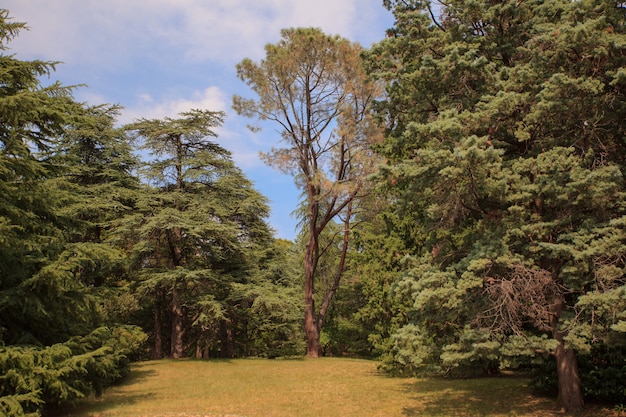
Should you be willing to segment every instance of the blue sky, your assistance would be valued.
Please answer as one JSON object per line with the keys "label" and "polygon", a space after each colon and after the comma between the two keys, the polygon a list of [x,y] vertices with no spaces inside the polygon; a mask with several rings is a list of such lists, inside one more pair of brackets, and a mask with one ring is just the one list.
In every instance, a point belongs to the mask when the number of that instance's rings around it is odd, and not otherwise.
{"label": "blue sky", "polygon": [[124,107],[119,123],[128,123],[139,117],[151,118],[174,117],[180,112],[195,108],[226,111],[227,116],[224,124],[218,131],[218,142],[232,152],[234,161],[255,184],[256,188],[270,200],[271,212],[269,222],[276,231],[276,237],[291,239],[295,237],[296,220],[291,214],[296,208],[300,193],[293,184],[293,179],[263,164],[257,154],[276,145],[280,137],[274,126],[266,124],[261,132],[253,133],[246,128],[250,120],[239,117],[231,108],[232,96],[236,94],[253,98],[252,92],[236,76],[235,65],[246,57],[257,61],[263,58],[265,44],[279,41],[280,29],[291,27],[319,27],[327,33],[340,35],[367,47],[383,38],[386,29],[392,26],[393,19],[380,0],[43,0],[5,0],[0,8],[7,8],[15,21],[26,22],[29,28],[10,44],[10,51],[20,59],[42,59],[62,62],[50,79],[61,81],[64,85],[87,84],[76,91],[75,98],[92,104],[115,103]]}

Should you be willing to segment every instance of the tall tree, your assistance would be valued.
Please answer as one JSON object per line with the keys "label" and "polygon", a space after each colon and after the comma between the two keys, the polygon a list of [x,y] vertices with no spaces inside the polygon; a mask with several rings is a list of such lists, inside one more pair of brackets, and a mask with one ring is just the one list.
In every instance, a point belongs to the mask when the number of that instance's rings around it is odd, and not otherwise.
{"label": "tall tree", "polygon": [[[268,120],[279,124],[284,147],[274,149],[263,157],[267,163],[285,173],[294,175],[298,186],[303,190],[304,198],[303,222],[306,239],[304,261],[304,284],[305,326],[308,357],[318,357],[320,349],[320,333],[327,312],[347,265],[346,260],[354,215],[359,209],[359,197],[366,193],[366,177],[374,165],[370,144],[378,138],[378,131],[369,114],[369,104],[378,93],[376,86],[368,81],[360,61],[361,47],[337,36],[328,36],[316,28],[283,29],[281,41],[275,45],[266,45],[266,58],[257,64],[247,58],[237,65],[238,76],[249,85],[258,96],[258,101],[234,96],[233,107],[238,113],[262,121]],[[321,244],[320,237],[328,226],[335,221],[342,225],[328,245],[334,245],[334,240],[339,240],[340,254],[329,289],[320,296],[316,294],[315,283],[320,258],[326,254],[328,247]],[[316,297],[320,304],[316,309]]]}
{"label": "tall tree", "polygon": [[[54,70],[55,62],[24,61],[5,53],[11,40],[18,35],[24,24],[11,22],[8,11],[0,9],[0,277],[0,340],[4,343],[24,343],[43,344],[60,342],[77,333],[82,326],[78,317],[89,317],[88,305],[73,275],[74,258],[64,259],[59,258],[64,249],[63,219],[57,210],[64,205],[62,199],[54,194],[46,181],[58,177],[58,167],[46,158],[46,152],[57,143],[65,128],[73,122],[83,108],[71,98],[72,88],[56,83],[42,87],[39,77],[48,75]],[[78,311],[86,313],[77,316]]]}
{"label": "tall tree", "polygon": [[600,1],[520,3],[508,1],[488,2],[456,0],[439,5],[418,1],[385,1],[394,10],[396,25],[370,53],[371,71],[388,83],[388,98],[378,108],[389,122],[389,133],[383,151],[390,162],[386,177],[403,192],[402,205],[422,221],[426,233],[418,263],[398,284],[395,292],[412,304],[411,323],[397,333],[395,350],[398,361],[418,367],[428,364],[447,369],[469,364],[482,364],[487,368],[505,364],[506,357],[549,352],[556,360],[559,384],[559,403],[570,412],[584,407],[576,354],[587,352],[591,346],[624,329],[624,304],[615,297],[625,290],[624,238],[624,125],[626,118],[624,71],[625,14],[622,3]]}
{"label": "tall tree", "polygon": [[[229,152],[209,138],[217,136],[213,130],[223,122],[224,113],[202,110],[193,110],[181,113],[178,119],[147,120],[142,119],[125,127],[130,134],[143,141],[142,148],[150,152],[151,158],[146,164],[145,177],[154,188],[138,204],[138,213],[128,222],[124,222],[127,231],[137,237],[135,248],[137,265],[142,271],[144,278],[141,288],[154,299],[155,353],[159,358],[161,346],[162,323],[169,323],[170,346],[169,353],[172,358],[182,358],[190,346],[214,327],[212,323],[226,324],[228,313],[221,301],[228,297],[230,283],[244,278],[247,263],[246,252],[270,239],[270,232],[264,220],[268,212],[266,200],[253,188],[251,183],[233,163]],[[228,352],[228,338],[224,336],[222,352]],[[165,318],[161,307],[161,301],[167,308]],[[194,339],[185,339],[194,329]]]}
{"label": "tall tree", "polygon": [[80,170],[78,161],[69,162],[65,150],[77,138],[70,133],[82,126],[95,137],[97,129],[92,129],[97,116],[72,98],[72,89],[57,82],[45,87],[39,77],[51,75],[55,62],[23,61],[5,53],[8,44],[25,25],[11,22],[7,10],[0,10],[0,376],[0,414],[12,416],[39,416],[45,405],[70,402],[93,393],[99,393],[108,385],[128,372],[128,356],[138,349],[143,337],[141,330],[130,327],[95,328],[101,324],[90,288],[94,283],[90,280],[103,273],[90,268],[96,259],[104,259],[102,254],[111,252],[100,243],[92,245],[93,236],[83,222],[76,222],[72,215],[77,202],[88,204],[87,192],[71,174]]}

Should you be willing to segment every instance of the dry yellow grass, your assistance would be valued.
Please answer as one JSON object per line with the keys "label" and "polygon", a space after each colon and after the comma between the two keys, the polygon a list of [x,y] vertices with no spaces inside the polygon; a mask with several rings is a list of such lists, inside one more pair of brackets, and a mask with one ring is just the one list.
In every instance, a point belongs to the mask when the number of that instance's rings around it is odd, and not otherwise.
{"label": "dry yellow grass", "polygon": [[[137,363],[133,367],[131,376],[121,385],[108,390],[101,399],[90,399],[76,408],[59,412],[56,417],[306,417],[332,416],[351,417],[493,416],[548,417],[560,415],[555,409],[555,402],[550,399],[533,397],[528,387],[528,380],[521,378],[495,378],[455,380],[403,378],[389,378],[377,372],[375,362],[351,359],[323,358],[324,359],[278,360],[253,359],[226,361],[157,361]],[[606,415],[606,410],[587,411],[585,417]]]}

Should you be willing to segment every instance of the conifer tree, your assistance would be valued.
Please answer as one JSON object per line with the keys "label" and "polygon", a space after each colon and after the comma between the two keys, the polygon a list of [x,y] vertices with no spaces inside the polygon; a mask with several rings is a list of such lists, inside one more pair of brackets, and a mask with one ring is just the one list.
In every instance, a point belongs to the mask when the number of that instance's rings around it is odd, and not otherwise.
{"label": "conifer tree", "polygon": [[[152,298],[154,309],[155,356],[161,356],[161,335],[166,334],[163,324],[169,323],[169,355],[173,358],[182,358],[192,344],[216,331],[216,323],[223,334],[221,342],[222,354],[229,356],[232,349],[228,326],[229,320],[225,302],[229,296],[231,283],[246,279],[247,254],[272,236],[264,220],[268,213],[267,201],[253,187],[251,183],[233,163],[229,152],[210,139],[223,120],[223,113],[203,110],[192,110],[181,114],[179,119],[147,120],[143,118],[125,128],[142,143],[141,147],[151,153],[142,173],[152,188],[137,204],[137,214],[125,221],[123,228],[136,238],[134,248],[136,263],[143,277],[140,289]],[[196,336],[187,338],[194,331]]]}
{"label": "conifer tree", "polygon": [[417,265],[397,284],[396,293],[412,305],[411,322],[395,335],[395,360],[410,367],[449,370],[464,366],[482,366],[486,371],[520,361],[522,357],[550,353],[557,362],[559,403],[567,411],[579,411],[584,405],[576,357],[598,343],[619,340],[624,328],[624,305],[618,294],[624,293],[624,150],[625,97],[624,69],[625,17],[623,4],[603,1],[479,2],[456,0],[444,4],[416,1],[385,1],[396,16],[396,25],[370,53],[371,72],[388,83],[388,99],[378,107],[389,122],[389,133],[382,149],[389,162],[386,179],[404,193],[401,209],[414,213],[427,231]]}
{"label": "conifer tree", "polygon": [[131,280],[126,253],[127,242],[117,240],[113,225],[125,216],[133,213],[136,203],[143,191],[137,178],[138,159],[133,153],[128,138],[123,129],[114,126],[120,109],[114,105],[99,105],[85,108],[72,125],[68,126],[56,145],[50,150],[48,160],[59,166],[58,177],[48,182],[48,186],[65,201],[59,212],[65,220],[63,229],[67,243],[67,250],[73,252],[80,263],[76,278],[87,288],[93,299],[100,307],[99,320],[111,324],[126,323],[130,313],[137,309],[137,303],[132,294],[128,284]]}
{"label": "conifer tree", "polygon": [[[270,120],[278,125],[284,147],[273,148],[264,158],[267,163],[293,176],[304,197],[300,211],[306,240],[304,252],[304,312],[308,357],[318,357],[320,350],[320,333],[331,302],[339,287],[342,276],[348,265],[349,240],[355,214],[360,210],[360,198],[367,193],[367,175],[372,172],[376,160],[369,147],[379,139],[380,133],[370,116],[369,104],[379,93],[377,86],[369,81],[365,75],[360,59],[361,47],[337,36],[329,36],[314,28],[297,28],[281,30],[282,39],[275,45],[266,45],[266,58],[258,64],[247,58],[237,65],[238,76],[249,85],[258,96],[257,100],[234,96],[233,107],[239,114],[262,121]],[[326,246],[320,242],[320,237],[335,222],[342,224],[341,230],[333,235],[341,250],[331,283],[324,292],[315,286],[320,260],[326,254]]]}
{"label": "conifer tree", "polygon": [[[57,169],[45,156],[46,152],[55,145],[65,129],[83,109],[71,96],[72,88],[63,86],[57,82],[45,87],[41,85],[39,77],[48,75],[54,70],[55,62],[23,61],[5,53],[11,40],[18,35],[24,24],[11,22],[8,11],[0,9],[0,277],[0,340],[6,343],[52,343],[65,340],[75,332],[77,312],[87,309],[86,302],[67,268],[57,268],[56,262],[64,249],[63,225],[57,209],[64,203],[47,185],[46,181],[58,175]],[[68,308],[75,309],[68,315]]]}
{"label": "conifer tree", "polygon": [[[92,179],[103,173],[103,168],[68,156],[78,137],[87,137],[85,133],[77,134],[81,128],[92,140],[105,142],[112,123],[110,117],[103,121],[100,113],[74,101],[71,88],[55,83],[43,87],[39,77],[49,76],[54,69],[55,62],[23,61],[4,53],[11,41],[25,25],[11,22],[8,11],[0,9],[0,414],[11,416],[39,416],[44,406],[72,401],[101,391],[128,371],[128,356],[138,349],[144,336],[138,328],[129,327],[95,328],[101,324],[95,298],[89,289],[96,281],[110,276],[93,263],[110,259],[115,250],[104,244],[101,233],[97,239],[93,231],[106,225],[92,212],[87,217],[85,207],[97,199],[89,199],[89,181],[79,180],[73,175],[93,168]],[[114,181],[103,177],[98,183],[109,183],[111,193]],[[129,173],[123,170],[112,175],[122,178]],[[113,147],[105,146],[101,151],[107,152]],[[99,132],[96,126],[105,128]]]}

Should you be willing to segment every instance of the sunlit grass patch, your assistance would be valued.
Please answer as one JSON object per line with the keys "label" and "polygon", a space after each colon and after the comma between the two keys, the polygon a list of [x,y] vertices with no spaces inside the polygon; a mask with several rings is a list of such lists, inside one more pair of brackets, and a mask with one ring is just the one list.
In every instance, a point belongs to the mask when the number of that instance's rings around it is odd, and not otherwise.
{"label": "sunlit grass patch", "polygon": [[[526,378],[508,377],[450,380],[440,379],[392,378],[379,373],[373,361],[335,358],[279,360],[252,359],[225,361],[218,360],[204,361],[154,361],[134,364],[131,375],[124,383],[107,391],[101,399],[91,399],[79,407],[59,413],[56,417],[307,417],[332,416],[348,417],[479,416],[501,416],[546,417],[559,415],[554,400],[533,396]],[[584,417],[607,415],[599,411],[587,411]]]}

